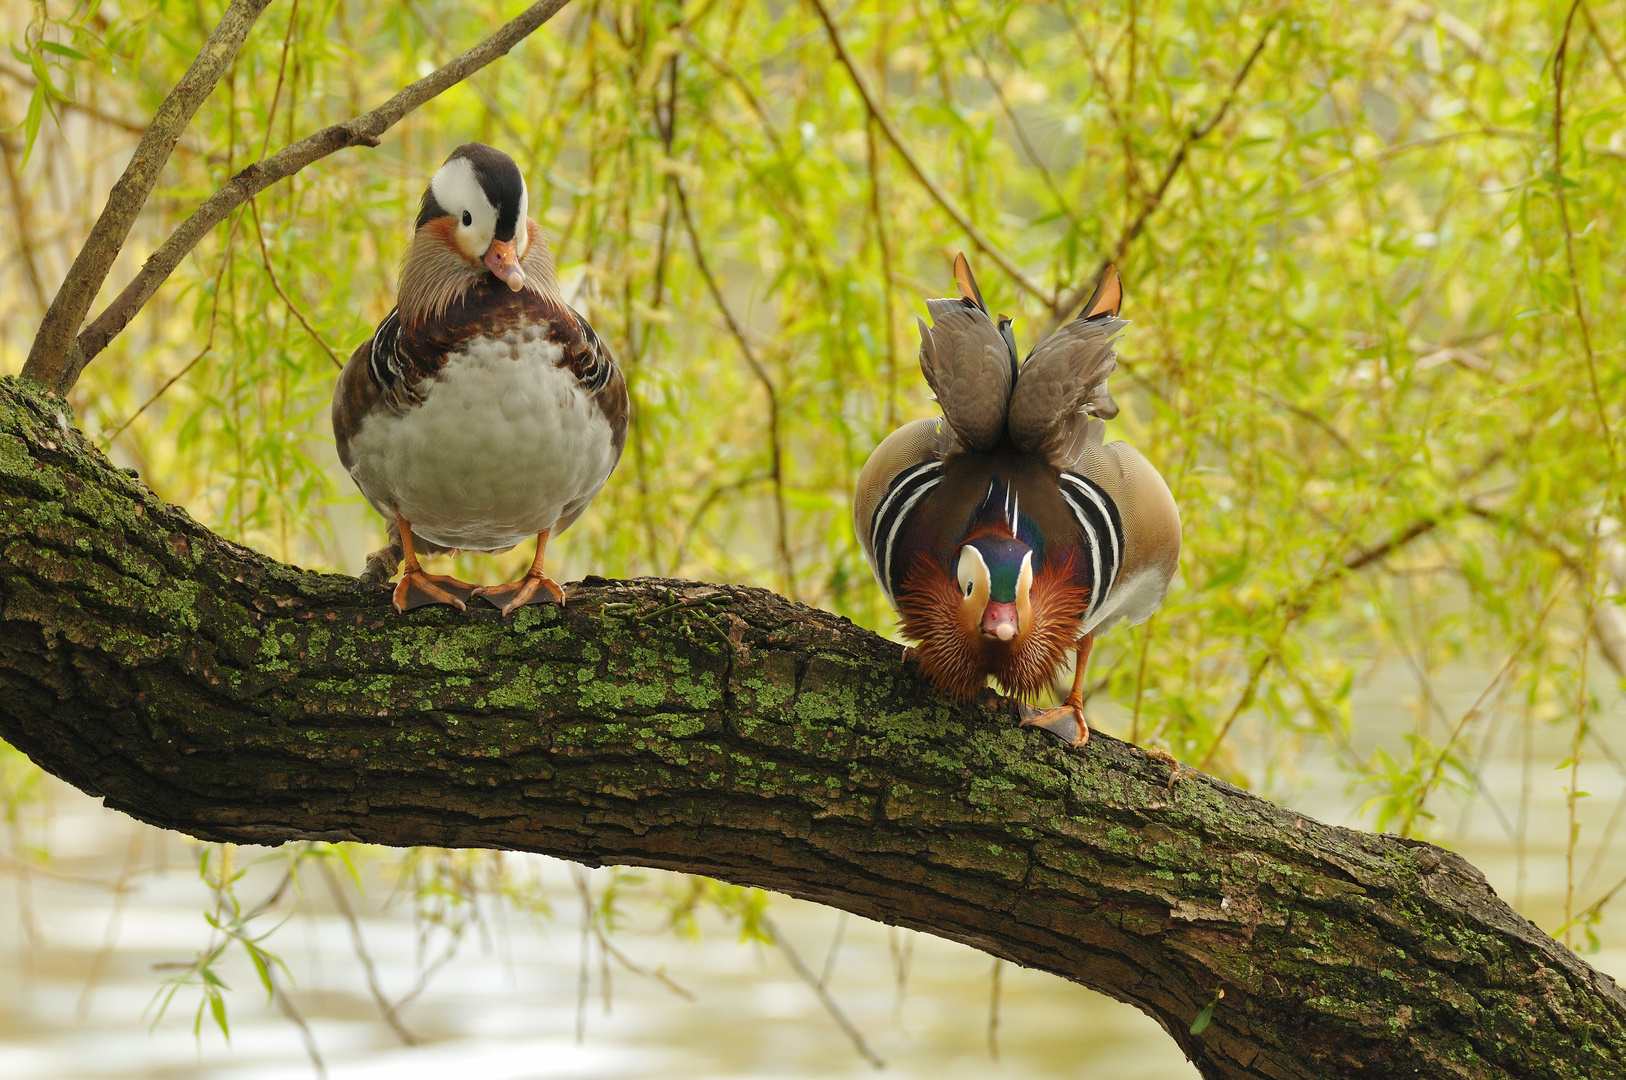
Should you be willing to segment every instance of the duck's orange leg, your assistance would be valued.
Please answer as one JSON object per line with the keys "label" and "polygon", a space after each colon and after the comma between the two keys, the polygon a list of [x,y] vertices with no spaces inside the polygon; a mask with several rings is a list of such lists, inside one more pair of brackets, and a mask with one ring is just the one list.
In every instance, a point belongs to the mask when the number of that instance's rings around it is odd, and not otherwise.
{"label": "duck's orange leg", "polygon": [[474,586],[449,576],[427,574],[421,567],[414,550],[410,524],[397,513],[396,517],[401,539],[404,559],[401,578],[393,591],[392,602],[398,613],[403,613],[418,607],[436,604],[447,604],[460,610],[466,610],[465,600],[476,591]]}
{"label": "duck's orange leg", "polygon": [[565,603],[564,593],[561,587],[544,573],[542,569],[546,545],[551,532],[551,528],[538,533],[536,551],[531,567],[521,581],[493,586],[485,586],[475,589],[473,595],[483,597],[499,608],[504,616],[527,604],[540,603],[548,597],[561,606]]}
{"label": "duck's orange leg", "polygon": [[1089,742],[1090,731],[1084,715],[1082,691],[1087,664],[1093,645],[1093,634],[1086,634],[1079,642],[1073,685],[1063,705],[1042,712],[1022,720],[1020,726],[1025,727],[1032,726],[1043,727],[1064,738],[1069,739],[1073,748],[1081,748]]}

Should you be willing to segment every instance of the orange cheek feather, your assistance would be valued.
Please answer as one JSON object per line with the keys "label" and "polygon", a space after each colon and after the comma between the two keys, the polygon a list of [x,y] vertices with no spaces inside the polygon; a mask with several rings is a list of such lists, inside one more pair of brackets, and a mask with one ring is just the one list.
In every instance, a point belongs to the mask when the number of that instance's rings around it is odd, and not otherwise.
{"label": "orange cheek feather", "polygon": [[468,255],[457,242],[456,233],[458,224],[455,218],[448,216],[434,219],[424,225],[421,231],[428,233],[458,255],[467,259]]}
{"label": "orange cheek feather", "polygon": [[983,686],[990,674],[1017,697],[1032,697],[1045,689],[1079,639],[1080,617],[1088,605],[1089,591],[1074,582],[1071,558],[1047,563],[1034,580],[1031,590],[1032,616],[1010,643],[987,639],[980,631],[981,612],[966,613],[958,583],[940,566],[922,553],[906,579],[897,600],[904,636],[918,641],[917,658],[922,674],[940,690],[968,700]]}

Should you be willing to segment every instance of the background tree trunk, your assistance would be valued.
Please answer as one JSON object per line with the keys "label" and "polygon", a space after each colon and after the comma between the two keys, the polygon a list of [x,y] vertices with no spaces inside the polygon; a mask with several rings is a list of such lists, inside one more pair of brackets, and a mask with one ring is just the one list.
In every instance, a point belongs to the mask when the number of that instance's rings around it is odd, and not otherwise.
{"label": "background tree trunk", "polygon": [[[990,694],[965,706],[930,693],[901,666],[899,648],[839,618],[755,589],[672,581],[586,582],[571,590],[568,608],[528,607],[506,622],[484,607],[393,615],[384,589],[279,564],[215,536],[107,462],[75,429],[60,399],[11,378],[0,381],[0,734],[53,773],[141,820],[208,839],[262,844],[307,839],[501,848],[691,872],[767,888],[955,940],[1092,987],[1154,1015],[1207,1077],[1608,1077],[1626,1075],[1626,994],[1499,900],[1472,865],[1428,844],[1325,826],[1197,773],[1169,787],[1169,767],[1099,733],[1081,754],[1015,724],[1014,705]],[[1188,1028],[1223,989],[1209,1025],[1196,1036]]]}

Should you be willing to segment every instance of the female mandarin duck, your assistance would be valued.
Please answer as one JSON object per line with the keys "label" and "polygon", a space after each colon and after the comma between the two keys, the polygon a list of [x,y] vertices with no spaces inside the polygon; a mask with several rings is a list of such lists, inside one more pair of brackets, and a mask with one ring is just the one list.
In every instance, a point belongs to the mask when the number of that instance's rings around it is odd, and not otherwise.
{"label": "female mandarin duck", "polygon": [[1034,348],[1020,368],[1009,318],[991,319],[962,254],[954,268],[962,298],[927,300],[933,326],[921,322],[921,367],[945,415],[911,422],[891,434],[874,452],[858,478],[854,523],[871,567],[911,639],[922,674],[941,689],[968,699],[992,676],[1019,697],[1030,697],[1049,687],[1071,650],[1077,653],[1071,691],[1063,705],[1023,720],[1023,726],[1063,726],[1077,748],[1090,738],[1082,701],[1083,680],[1094,637],[1121,619],[1140,623],[1161,605],[1177,568],[1181,521],[1165,481],[1143,457],[1123,442],[1103,444],[1104,422],[1118,413],[1105,384],[1117,361],[1111,345],[1126,323],[1118,317],[1122,288],[1110,266],[1082,315]]}
{"label": "female mandarin duck", "polygon": [[[391,544],[369,557],[364,579],[386,581],[406,561],[392,600],[398,613],[427,604],[449,604],[462,610],[471,595],[483,596],[506,613],[548,597],[563,604],[563,590],[542,571],[546,543],[572,525],[606,481],[622,454],[628,422],[628,396],[621,370],[584,318],[564,303],[558,289],[553,255],[539,225],[527,217],[527,188],[517,166],[507,155],[477,142],[457,148],[429,182],[402,269],[397,306],[354,353],[339,378],[331,411],[339,457],[364,495],[387,520]],[[450,550],[503,551],[535,536],[534,561],[522,581],[483,588],[421,570],[417,554]]]}

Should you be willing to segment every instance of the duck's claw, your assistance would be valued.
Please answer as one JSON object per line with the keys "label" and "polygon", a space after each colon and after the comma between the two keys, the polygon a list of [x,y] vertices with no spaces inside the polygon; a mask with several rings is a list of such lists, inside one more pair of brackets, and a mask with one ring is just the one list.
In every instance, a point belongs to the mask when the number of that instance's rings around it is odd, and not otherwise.
{"label": "duck's claw", "polygon": [[476,592],[476,587],[449,576],[429,574],[419,569],[404,573],[394,589],[392,597],[393,606],[399,614],[423,606],[442,604],[452,606],[461,611],[466,610],[466,600]]}
{"label": "duck's claw", "polygon": [[[1040,727],[1068,742],[1073,749],[1083,748],[1089,742],[1090,732],[1082,705],[1069,703],[1042,711],[1035,711],[1021,719],[1019,727]],[[1024,705],[1023,712],[1028,713],[1029,709]]]}
{"label": "duck's claw", "polygon": [[1147,756],[1168,766],[1170,773],[1166,788],[1171,791],[1175,784],[1184,778],[1184,768],[1169,750],[1160,746],[1144,747]]}
{"label": "duck's claw", "polygon": [[565,604],[565,596],[562,588],[550,578],[542,574],[528,575],[519,581],[492,586],[483,586],[473,590],[473,595],[484,598],[498,608],[505,617],[525,605],[544,602],[550,598],[562,608]]}

